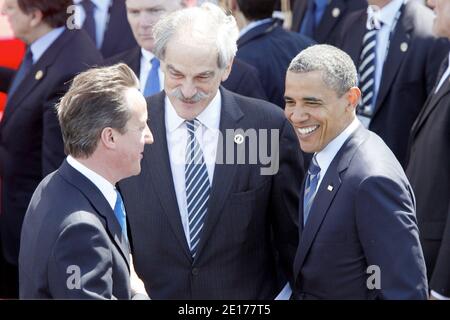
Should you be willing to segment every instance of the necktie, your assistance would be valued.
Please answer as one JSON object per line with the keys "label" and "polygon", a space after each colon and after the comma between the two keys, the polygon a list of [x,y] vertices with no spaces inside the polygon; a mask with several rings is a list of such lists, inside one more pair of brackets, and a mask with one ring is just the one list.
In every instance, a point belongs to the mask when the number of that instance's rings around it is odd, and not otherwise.
{"label": "necktie", "polygon": [[25,56],[19,69],[17,72],[8,92],[8,96],[11,98],[19,86],[21,82],[22,82],[29,72],[33,64],[33,57],[32,52],[30,48],[28,48],[26,52]]}
{"label": "necktie", "polygon": [[144,91],[144,96],[147,97],[157,93],[160,92],[160,84],[159,73],[158,73],[160,65],[160,61],[155,57],[151,60],[151,68],[148,75]]}
{"label": "necktie", "polygon": [[207,169],[199,142],[195,136],[195,131],[198,127],[200,123],[196,118],[195,120],[186,121],[186,125],[188,132],[188,138],[186,151],[185,174],[185,180],[188,218],[190,241],[190,248],[193,259],[195,258],[204,222],[208,207],[208,203],[210,192],[210,184]]}
{"label": "necktie", "polygon": [[85,19],[83,24],[83,28],[87,33],[93,41],[96,46],[97,46],[96,25],[94,17],[95,4],[90,0],[82,0],[81,4],[85,12]]}
{"label": "necktie", "polygon": [[116,192],[117,196],[115,205],[114,210],[115,215],[121,227],[122,231],[126,238],[127,238],[127,231],[126,218],[126,214],[124,204],[121,196],[118,190],[116,190]]}
{"label": "necktie", "polygon": [[320,22],[324,12],[328,4],[328,0],[309,0],[308,3],[306,12],[301,26],[300,33],[310,38],[314,38],[316,29]]}
{"label": "necktie", "polygon": [[308,218],[311,207],[316,193],[321,170],[318,164],[315,156],[314,156],[309,166],[307,178],[305,184],[304,198],[303,207],[303,220],[304,226]]}
{"label": "necktie", "polygon": [[360,61],[358,70],[359,76],[359,85],[362,95],[361,103],[357,111],[359,117],[367,127],[374,110],[375,94],[375,83],[376,61],[376,45],[378,29],[374,28],[368,28],[366,33],[363,38],[362,49],[360,57]]}

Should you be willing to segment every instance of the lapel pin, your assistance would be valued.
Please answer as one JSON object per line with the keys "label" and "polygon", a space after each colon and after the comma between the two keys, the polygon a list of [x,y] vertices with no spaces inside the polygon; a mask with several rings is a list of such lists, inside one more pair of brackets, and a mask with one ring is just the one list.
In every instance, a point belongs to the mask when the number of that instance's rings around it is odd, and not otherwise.
{"label": "lapel pin", "polygon": [[36,72],[35,77],[36,80],[41,80],[43,78],[44,74],[42,70],[40,70]]}
{"label": "lapel pin", "polygon": [[337,7],[333,9],[332,12],[332,16],[335,18],[339,17],[340,13],[341,13],[339,7],[338,9]]}
{"label": "lapel pin", "polygon": [[402,52],[406,52],[408,49],[408,44],[405,42],[403,42],[402,44],[401,42],[400,49]]}
{"label": "lapel pin", "polygon": [[331,192],[333,191],[334,187],[332,185],[328,185],[327,190]]}
{"label": "lapel pin", "polygon": [[234,142],[237,144],[242,144],[244,140],[244,138],[242,134],[236,134],[234,138]]}

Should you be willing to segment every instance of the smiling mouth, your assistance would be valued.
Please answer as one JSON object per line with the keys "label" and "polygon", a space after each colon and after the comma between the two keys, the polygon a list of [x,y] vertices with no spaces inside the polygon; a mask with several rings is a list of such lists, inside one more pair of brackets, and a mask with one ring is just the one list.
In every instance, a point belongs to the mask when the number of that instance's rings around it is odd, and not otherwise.
{"label": "smiling mouth", "polygon": [[297,132],[301,135],[299,136],[307,136],[315,132],[319,127],[319,125],[316,125],[314,126],[305,127],[301,128],[297,128]]}

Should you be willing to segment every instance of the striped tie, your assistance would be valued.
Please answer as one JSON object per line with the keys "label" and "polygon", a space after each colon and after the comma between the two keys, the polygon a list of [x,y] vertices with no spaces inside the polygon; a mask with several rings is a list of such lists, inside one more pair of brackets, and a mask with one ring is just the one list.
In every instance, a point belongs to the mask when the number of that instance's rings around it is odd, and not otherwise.
{"label": "striped tie", "polygon": [[195,131],[198,127],[200,123],[197,119],[185,121],[188,132],[188,138],[186,152],[185,177],[186,193],[188,217],[190,241],[190,248],[193,259],[195,258],[204,222],[208,207],[208,201],[210,193],[210,185],[207,168],[205,163],[200,145],[195,135]]}
{"label": "striped tie", "polygon": [[373,106],[375,99],[375,82],[376,60],[376,49],[377,29],[368,30],[368,29],[363,39],[362,50],[360,57],[359,72],[359,84],[362,94],[362,100],[359,108],[358,109],[358,115],[366,119],[368,124],[373,114],[374,109]]}
{"label": "striped tie", "polygon": [[314,156],[309,166],[308,173],[305,184],[304,198],[303,207],[303,224],[305,225],[308,218],[317,189],[321,169],[317,162],[316,157]]}

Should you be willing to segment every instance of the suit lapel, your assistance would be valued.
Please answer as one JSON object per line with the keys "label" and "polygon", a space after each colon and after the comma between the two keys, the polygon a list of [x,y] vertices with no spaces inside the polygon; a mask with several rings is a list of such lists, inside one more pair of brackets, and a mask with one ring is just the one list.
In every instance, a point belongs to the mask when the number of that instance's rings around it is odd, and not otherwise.
{"label": "suit lapel", "polygon": [[[318,43],[323,43],[327,38],[333,28],[335,28],[341,14],[346,11],[347,7],[346,1],[342,0],[334,0],[328,5],[318,26],[315,33],[315,38]],[[335,13],[339,12],[339,14]]]}
{"label": "suit lapel", "polygon": [[2,125],[5,125],[19,107],[21,103],[41,82],[45,80],[48,68],[52,65],[60,51],[64,48],[65,44],[73,37],[74,33],[66,29],[45,52],[42,56],[32,67],[27,75],[20,84],[14,95],[9,98],[6,106]]}
{"label": "suit lapel", "polygon": [[[226,146],[226,141],[221,145],[219,140],[219,143],[217,153],[217,159],[215,167],[213,180],[206,219],[197,251],[196,260],[201,254],[201,252],[212,232],[219,218],[226,200],[229,196],[236,172],[238,166],[233,164],[226,164],[224,159],[226,159],[226,154],[225,150]],[[220,130],[222,137],[226,138],[226,130],[230,129],[234,130],[239,128],[239,121],[244,115],[230,92],[225,89],[221,88],[222,102],[220,126]],[[220,151],[219,148],[223,148],[223,152]]]}
{"label": "suit lapel", "polygon": [[[439,91],[435,94],[434,93],[435,87],[433,90],[423,108],[412,128],[411,132],[413,139],[417,135],[423,125],[432,112],[438,105],[441,99],[445,96],[450,93],[450,77],[448,77],[441,87]],[[439,81],[440,79],[436,80]]]}
{"label": "suit lapel", "polygon": [[121,253],[127,263],[129,269],[129,246],[124,234],[111,207],[99,189],[88,179],[83,175],[68,164],[66,159],[61,166],[59,172],[64,179],[79,190],[88,200],[99,216],[100,216],[106,221],[107,231],[113,241]]}
{"label": "suit lapel", "polygon": [[295,1],[294,7],[293,10],[294,14],[293,21],[292,29],[295,33],[300,31],[300,27],[303,20],[304,15],[306,11],[307,6],[307,2],[306,0],[304,1]]}
{"label": "suit lapel", "polygon": [[[359,126],[357,130],[350,136],[338,152],[328,168],[316,194],[314,201],[310,210],[308,221],[300,234],[300,241],[294,263],[294,273],[298,276],[300,270],[323,221],[326,216],[331,205],[342,183],[341,176],[343,172],[347,169],[352,158],[358,147],[368,137],[368,131]],[[303,201],[301,200],[300,210],[299,214],[303,217]],[[303,191],[301,197],[303,200]],[[298,220],[304,220],[302,218]]]}
{"label": "suit lapel", "polygon": [[411,7],[406,3],[404,10],[399,19],[389,46],[388,52],[384,65],[383,63],[382,79],[377,97],[374,117],[382,106],[383,102],[391,88],[393,82],[397,74],[399,68],[407,54],[411,39],[410,34],[411,30],[414,28],[413,21],[413,16],[411,12]]}
{"label": "suit lapel", "polygon": [[362,50],[362,46],[363,38],[366,32],[366,25],[367,15],[365,11],[361,11],[361,15],[355,20],[354,24],[351,25],[352,34],[348,36],[348,44],[345,45],[345,51],[349,54],[353,61],[354,61],[355,65],[359,67],[361,50]]}
{"label": "suit lapel", "polygon": [[151,128],[154,138],[154,143],[146,148],[144,159],[147,163],[147,167],[149,170],[150,178],[146,178],[145,173],[142,180],[145,183],[152,183],[160,202],[179,243],[188,259],[192,259],[182,224],[176,196],[170,164],[170,160],[168,150],[165,123],[165,114],[164,110],[165,102],[165,93],[161,92],[148,100],[149,110],[149,127]]}

